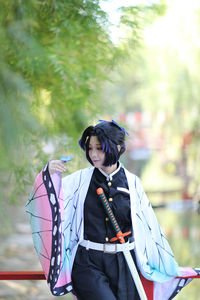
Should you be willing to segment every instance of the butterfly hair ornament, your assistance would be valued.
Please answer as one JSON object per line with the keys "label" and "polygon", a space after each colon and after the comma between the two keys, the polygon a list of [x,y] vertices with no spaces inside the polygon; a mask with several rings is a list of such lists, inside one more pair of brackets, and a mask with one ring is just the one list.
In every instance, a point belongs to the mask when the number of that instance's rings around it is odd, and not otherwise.
{"label": "butterfly hair ornament", "polygon": [[[119,128],[123,131],[123,132],[129,136],[129,133],[115,121],[113,120],[110,122],[114,124]],[[102,120],[98,120],[101,122],[107,122],[109,121]]]}

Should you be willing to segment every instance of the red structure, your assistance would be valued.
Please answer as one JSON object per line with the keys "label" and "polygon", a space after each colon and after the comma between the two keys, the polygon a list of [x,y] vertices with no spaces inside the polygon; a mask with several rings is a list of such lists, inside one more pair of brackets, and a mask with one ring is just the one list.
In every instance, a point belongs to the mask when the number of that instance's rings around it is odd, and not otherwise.
{"label": "red structure", "polygon": [[[46,279],[43,271],[2,271],[4,272],[0,272],[0,280],[44,280]],[[153,281],[150,281],[141,276],[141,280],[144,286],[144,287],[148,300],[153,300]],[[190,278],[200,278],[200,275],[199,275],[192,277],[187,277]]]}
{"label": "red structure", "polygon": [[44,280],[46,279],[43,271],[4,271],[0,272],[0,280]]}

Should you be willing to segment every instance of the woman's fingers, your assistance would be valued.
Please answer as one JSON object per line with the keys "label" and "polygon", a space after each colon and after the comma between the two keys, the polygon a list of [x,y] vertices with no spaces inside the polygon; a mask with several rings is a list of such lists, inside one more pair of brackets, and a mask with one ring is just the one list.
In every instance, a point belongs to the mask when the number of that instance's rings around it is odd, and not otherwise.
{"label": "woman's fingers", "polygon": [[61,172],[61,173],[66,171],[66,164],[59,160],[51,160],[49,163],[49,173],[52,174],[56,172]]}

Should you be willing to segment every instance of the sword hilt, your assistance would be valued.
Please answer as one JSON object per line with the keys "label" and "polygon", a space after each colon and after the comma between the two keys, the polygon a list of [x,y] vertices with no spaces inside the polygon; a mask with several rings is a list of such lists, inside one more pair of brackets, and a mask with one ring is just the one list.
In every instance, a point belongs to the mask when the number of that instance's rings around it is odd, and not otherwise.
{"label": "sword hilt", "polygon": [[132,233],[130,232],[132,231],[125,232],[127,233],[122,233],[122,232],[114,215],[106,197],[104,192],[102,188],[98,188],[97,190],[97,194],[98,194],[102,203],[109,218],[111,222],[116,233],[116,237],[111,238],[110,241],[111,242],[113,242],[119,239],[120,243],[125,243],[124,237]]}
{"label": "sword hilt", "polygon": [[[119,238],[117,233],[116,235],[117,236],[112,238],[111,237],[110,242],[114,242],[115,241],[120,240],[120,236]],[[131,231],[126,231],[128,232],[123,233],[120,231],[121,232],[121,236],[124,237],[125,237],[131,234]]]}

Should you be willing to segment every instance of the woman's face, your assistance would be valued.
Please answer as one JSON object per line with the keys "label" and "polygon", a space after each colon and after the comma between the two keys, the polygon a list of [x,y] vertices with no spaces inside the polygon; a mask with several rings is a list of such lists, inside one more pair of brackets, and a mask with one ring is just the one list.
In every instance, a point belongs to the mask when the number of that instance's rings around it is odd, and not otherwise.
{"label": "woman's face", "polygon": [[98,136],[92,136],[90,137],[89,148],[89,156],[91,160],[92,161],[94,166],[98,168],[102,168],[105,160],[105,154],[102,150],[102,147],[97,137]]}

